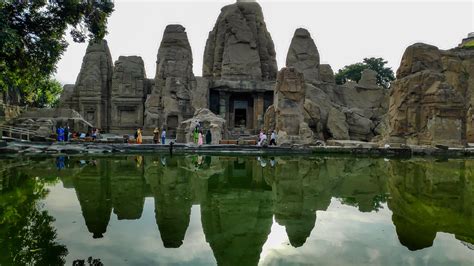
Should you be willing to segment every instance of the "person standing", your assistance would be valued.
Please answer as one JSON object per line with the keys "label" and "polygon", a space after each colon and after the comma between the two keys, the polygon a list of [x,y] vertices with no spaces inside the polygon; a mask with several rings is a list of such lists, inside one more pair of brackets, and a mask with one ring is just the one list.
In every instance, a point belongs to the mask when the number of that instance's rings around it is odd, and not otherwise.
{"label": "person standing", "polygon": [[260,142],[259,140],[258,146],[262,146],[266,144],[267,138],[267,136],[263,131],[262,129],[260,136]]}
{"label": "person standing", "polygon": [[195,130],[194,128],[193,135],[194,143],[197,144],[198,144],[199,134],[198,126],[196,124]]}
{"label": "person standing", "polygon": [[92,139],[95,140],[97,139],[97,129],[94,128],[92,131]]}
{"label": "person standing", "polygon": [[140,128],[138,128],[137,131],[137,138],[136,143],[138,144],[142,144],[142,132]]}
{"label": "person standing", "polygon": [[198,144],[199,146],[203,145],[203,137],[202,130],[201,130],[198,135]]}
{"label": "person standing", "polygon": [[210,130],[207,130],[206,137],[206,144],[209,144],[207,145],[211,144],[212,140],[212,136]]}
{"label": "person standing", "polygon": [[68,125],[67,124],[64,130],[64,139],[67,143],[69,140],[69,136],[70,130]]}
{"label": "person standing", "polygon": [[164,146],[165,143],[166,137],[166,131],[164,127],[161,134],[161,142]]}
{"label": "person standing", "polygon": [[58,133],[58,141],[63,142],[64,140],[64,128],[60,127],[59,126]]}
{"label": "person standing", "polygon": [[269,144],[270,146],[275,145],[275,146],[277,145],[276,142],[276,134],[275,130],[272,130],[270,143]]}
{"label": "person standing", "polygon": [[160,133],[158,128],[156,127],[153,132],[153,140],[154,144],[158,144],[159,143]]}

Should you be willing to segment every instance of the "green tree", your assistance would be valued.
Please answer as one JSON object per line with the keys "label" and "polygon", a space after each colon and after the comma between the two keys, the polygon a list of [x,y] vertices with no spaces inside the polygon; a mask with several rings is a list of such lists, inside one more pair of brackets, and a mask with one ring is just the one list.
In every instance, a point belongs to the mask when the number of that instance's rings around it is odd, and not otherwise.
{"label": "green tree", "polygon": [[395,80],[394,73],[391,68],[384,66],[388,63],[382,58],[376,58],[372,57],[370,58],[364,58],[362,62],[353,64],[346,66],[338,71],[335,76],[336,82],[338,84],[343,84],[349,80],[357,82],[361,79],[361,74],[363,70],[367,69],[371,69],[377,72],[377,84],[385,88],[389,88],[391,81]]}
{"label": "green tree", "polygon": [[[109,0],[70,0],[66,1],[54,0],[32,0],[28,1],[8,0],[0,0],[0,90],[19,93],[23,103],[38,106],[47,106],[52,104],[57,93],[56,82],[51,78],[55,71],[57,63],[66,49],[68,44],[65,38],[67,29],[70,29],[70,34],[75,42],[83,42],[87,40],[102,39],[107,33],[106,29],[107,19],[113,11],[115,5]],[[37,103],[36,100],[43,101],[49,101]],[[33,95],[37,92],[41,95]]]}

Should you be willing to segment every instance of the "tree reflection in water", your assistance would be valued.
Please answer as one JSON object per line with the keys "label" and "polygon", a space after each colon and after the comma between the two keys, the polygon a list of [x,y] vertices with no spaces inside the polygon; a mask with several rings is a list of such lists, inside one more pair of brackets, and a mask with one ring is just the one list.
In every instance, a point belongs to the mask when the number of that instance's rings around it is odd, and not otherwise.
{"label": "tree reflection in water", "polygon": [[[112,212],[120,219],[135,220],[141,218],[146,197],[154,197],[155,219],[164,248],[178,248],[182,246],[189,225],[192,205],[200,204],[202,229],[218,263],[223,264],[257,264],[263,247],[270,233],[274,218],[277,223],[285,228],[289,243],[294,247],[304,246],[316,223],[318,211],[327,211],[332,199],[337,199],[343,204],[353,206],[363,213],[377,211],[388,206],[392,213],[392,218],[400,243],[410,250],[417,250],[432,246],[437,232],[446,232],[452,234],[468,247],[474,244],[473,219],[474,187],[474,163],[470,161],[454,160],[439,162],[428,160],[392,160],[338,157],[334,158],[270,157],[246,157],[174,156],[158,155],[152,156],[118,157],[102,158],[93,160],[86,158],[70,158],[58,174],[65,187],[74,188],[81,207],[85,223],[93,238],[103,237],[106,233]],[[1,250],[0,264],[18,260],[10,254],[21,254],[21,262],[53,261],[61,263],[68,250],[55,242],[55,232],[51,225],[53,218],[39,208],[37,202],[45,196],[44,183],[49,181],[41,178],[36,181],[27,177],[34,173],[40,177],[49,175],[38,170],[51,161],[43,160],[27,167],[20,167],[15,179],[18,184],[9,183],[0,195],[11,202],[14,209],[0,201],[2,223],[7,224],[7,230],[0,229],[2,241],[8,244],[8,249]],[[24,230],[22,234],[14,235],[15,230]],[[25,242],[29,237],[35,241]]]}
{"label": "tree reflection in water", "polygon": [[42,207],[41,200],[47,196],[48,192],[44,185],[57,182],[58,178],[36,179],[18,171],[18,168],[11,168],[6,161],[2,161],[2,170],[0,177],[1,188],[0,193],[0,265],[63,265],[68,251],[66,247],[58,243],[56,231],[52,224],[55,220]]}

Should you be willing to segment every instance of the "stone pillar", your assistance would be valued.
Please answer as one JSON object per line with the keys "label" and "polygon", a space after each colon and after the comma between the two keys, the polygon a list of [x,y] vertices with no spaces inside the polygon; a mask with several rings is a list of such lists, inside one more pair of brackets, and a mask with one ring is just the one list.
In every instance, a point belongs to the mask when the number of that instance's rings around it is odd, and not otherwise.
{"label": "stone pillar", "polygon": [[219,116],[225,119],[226,119],[226,115],[227,109],[226,101],[225,92],[219,92]]}
{"label": "stone pillar", "polygon": [[265,110],[264,109],[264,94],[262,93],[257,93],[255,97],[253,98],[255,99],[254,104],[254,118],[253,125],[254,129],[261,129],[263,126],[263,118]]}

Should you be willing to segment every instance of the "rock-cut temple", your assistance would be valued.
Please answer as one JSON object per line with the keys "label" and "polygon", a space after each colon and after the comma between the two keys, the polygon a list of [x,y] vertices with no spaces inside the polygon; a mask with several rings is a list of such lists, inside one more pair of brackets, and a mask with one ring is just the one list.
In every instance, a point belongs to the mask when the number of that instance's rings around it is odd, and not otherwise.
{"label": "rock-cut temple", "polygon": [[444,51],[429,45],[418,43],[407,48],[397,73],[397,78],[388,90],[377,85],[377,72],[369,69],[363,71],[358,82],[349,81],[342,85],[335,84],[333,69],[327,64],[320,64],[320,55],[316,45],[308,30],[301,28],[296,29],[286,56],[286,66],[278,72],[274,44],[266,27],[261,6],[257,2],[239,1],[223,7],[213,29],[209,32],[203,57],[202,77],[196,77],[193,72],[193,57],[185,28],[180,25],[167,25],[157,55],[155,78],[147,79],[142,58],[135,56],[120,56],[114,64],[106,40],[90,43],[84,56],[80,72],[74,85],[66,85],[60,100],[60,107],[73,109],[94,126],[110,132],[124,133],[139,127],[149,132],[156,127],[166,128],[170,137],[189,130],[199,114],[213,117],[221,124],[207,122],[215,134],[229,137],[255,134],[259,129],[276,130],[279,137],[279,144],[290,143],[310,144],[318,140],[337,139],[341,140],[380,141],[413,145],[434,145],[465,146],[467,142],[474,142],[474,34],[470,34],[458,47]]}

